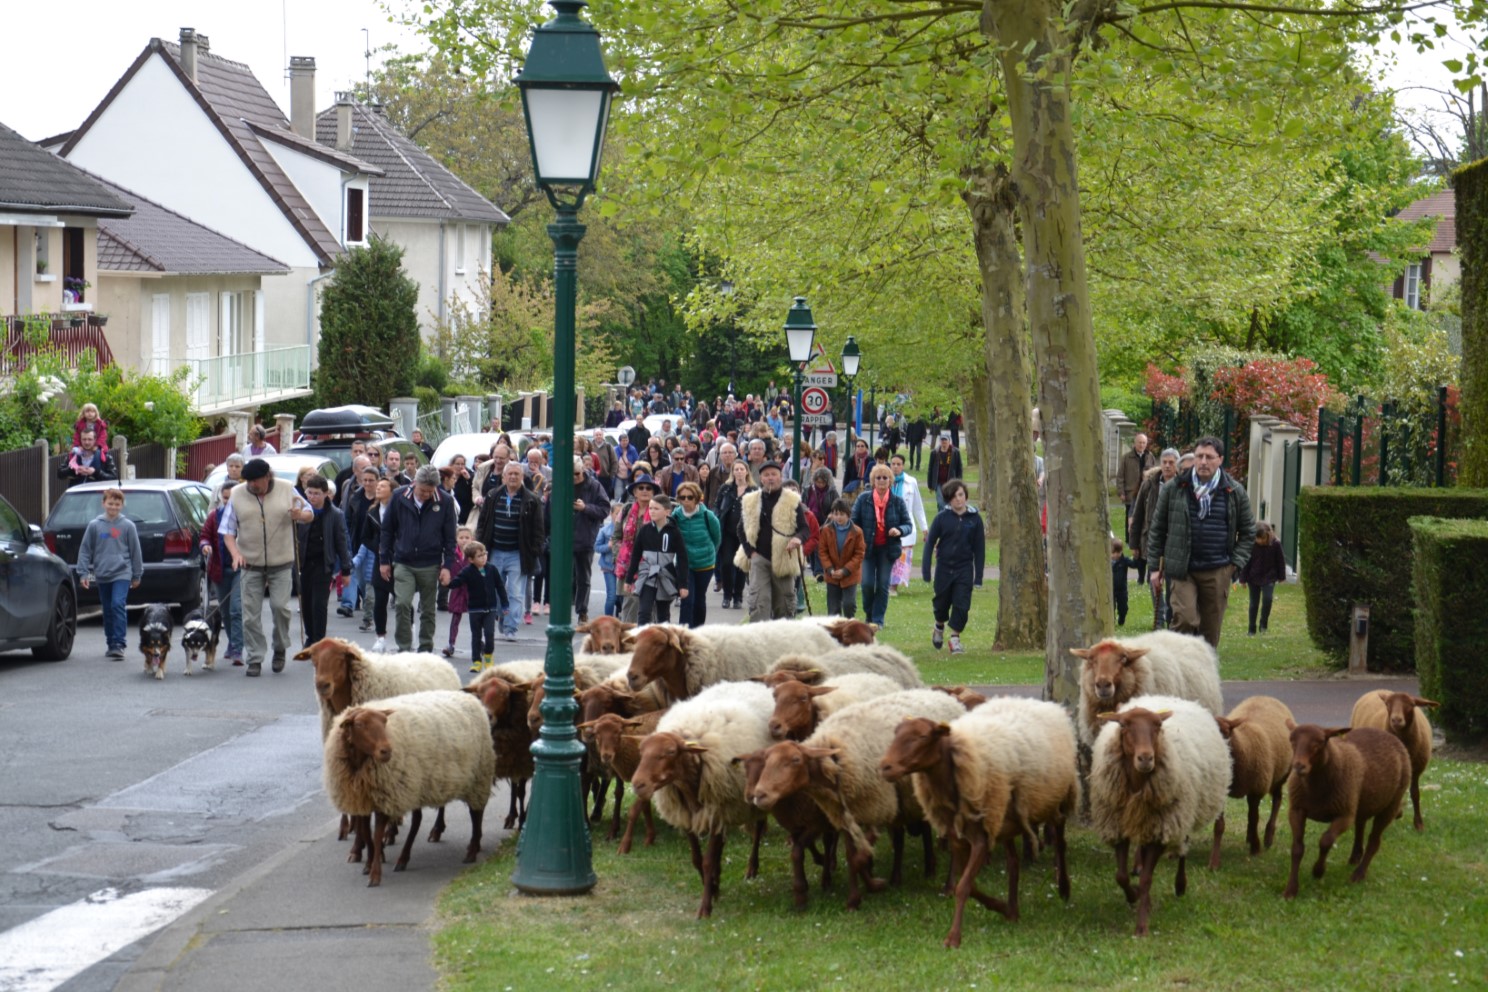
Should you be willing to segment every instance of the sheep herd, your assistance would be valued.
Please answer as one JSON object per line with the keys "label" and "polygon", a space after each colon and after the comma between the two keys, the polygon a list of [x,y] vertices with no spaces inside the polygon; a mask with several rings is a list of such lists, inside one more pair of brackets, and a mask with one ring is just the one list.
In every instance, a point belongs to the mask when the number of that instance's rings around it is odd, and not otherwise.
{"label": "sheep herd", "polygon": [[[1165,631],[1106,641],[1072,652],[1082,658],[1081,701],[1073,716],[1058,704],[1016,697],[987,698],[962,686],[926,688],[911,658],[874,640],[874,628],[858,621],[795,620],[693,629],[666,624],[635,628],[604,618],[583,628],[575,657],[576,722],[587,747],[583,786],[600,823],[610,784],[616,788],[608,838],[619,836],[624,785],[634,794],[619,850],[629,853],[638,817],[646,817],[645,844],[655,841],[653,813],[686,836],[702,892],[697,916],[708,917],[720,895],[723,843],[740,826],[752,840],[746,877],[757,875],[759,846],[770,818],[790,837],[794,905],[808,902],[807,857],[820,866],[822,888],[830,887],[841,847],[849,909],[902,878],[905,838],[920,838],[926,876],[936,874],[937,837],[951,855],[945,890],[955,896],[947,946],[959,946],[968,898],[1016,921],[1020,869],[1048,846],[1061,899],[1071,898],[1064,833],[1071,818],[1083,817],[1114,851],[1117,883],[1136,910],[1136,934],[1148,933],[1153,877],[1164,854],[1176,858],[1175,894],[1184,895],[1189,839],[1213,824],[1209,868],[1219,868],[1226,797],[1247,799],[1247,847],[1252,856],[1272,846],[1284,785],[1293,844],[1285,898],[1296,896],[1307,820],[1326,823],[1312,875],[1321,879],[1332,844],[1353,829],[1352,881],[1361,881],[1409,791],[1420,831],[1419,779],[1431,755],[1431,727],[1422,709],[1437,704],[1405,693],[1370,692],[1358,701],[1347,729],[1300,725],[1280,700],[1256,695],[1223,713],[1216,654],[1203,640]],[[350,861],[366,860],[370,886],[380,884],[384,852],[406,814],[412,822],[393,870],[406,867],[424,807],[440,807],[431,840],[443,833],[443,804],[459,799],[469,807],[472,827],[466,862],[479,854],[484,809],[497,779],[511,784],[507,829],[520,826],[544,697],[541,662],[510,662],[488,670],[462,689],[450,665],[438,656],[365,654],[349,642],[327,638],[296,656],[313,662],[322,715],[327,793],[356,830]],[[999,846],[1004,852],[1007,890],[1002,898],[978,889],[978,875]],[[887,879],[874,870],[874,847],[885,833],[893,844]],[[1258,819],[1266,796],[1272,805],[1263,833]]]}

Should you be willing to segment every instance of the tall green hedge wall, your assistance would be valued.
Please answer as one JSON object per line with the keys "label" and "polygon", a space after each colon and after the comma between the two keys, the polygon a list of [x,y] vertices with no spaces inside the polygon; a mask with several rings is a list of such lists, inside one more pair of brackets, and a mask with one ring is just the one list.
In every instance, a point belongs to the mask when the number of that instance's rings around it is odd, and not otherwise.
{"label": "tall green hedge wall", "polygon": [[1302,582],[1306,599],[1308,630],[1313,643],[1342,663],[1346,661],[1352,606],[1359,602],[1371,606],[1368,664],[1374,671],[1410,671],[1415,666],[1414,599],[1411,588],[1412,537],[1408,519],[1418,516],[1488,519],[1488,490],[1325,486],[1303,488],[1300,495],[1298,532]]}
{"label": "tall green hedge wall", "polygon": [[1442,703],[1434,718],[1450,736],[1473,739],[1488,735],[1488,664],[1482,648],[1488,641],[1488,611],[1482,608],[1488,597],[1488,522],[1477,520],[1446,520],[1434,517],[1413,517],[1409,522],[1414,548],[1413,581],[1418,604],[1415,627],[1416,655],[1422,695]]}
{"label": "tall green hedge wall", "polygon": [[1453,176],[1455,199],[1457,241],[1461,256],[1462,366],[1461,410],[1463,419],[1462,453],[1460,457],[1459,478],[1464,486],[1488,486],[1488,158],[1463,166]]}

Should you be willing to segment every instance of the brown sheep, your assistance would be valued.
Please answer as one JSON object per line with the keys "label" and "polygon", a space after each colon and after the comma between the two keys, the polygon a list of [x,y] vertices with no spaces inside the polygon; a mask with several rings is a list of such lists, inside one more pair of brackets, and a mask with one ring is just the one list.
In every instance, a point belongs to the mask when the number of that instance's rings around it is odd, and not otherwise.
{"label": "brown sheep", "polygon": [[[1311,874],[1320,880],[1325,872],[1327,854],[1340,835],[1352,827],[1355,839],[1348,863],[1357,865],[1349,881],[1364,881],[1369,865],[1379,847],[1383,830],[1398,816],[1410,781],[1410,758],[1402,741],[1385,731],[1368,728],[1327,728],[1288,721],[1294,764],[1289,784],[1289,823],[1292,832],[1291,867],[1283,897],[1292,900],[1298,892],[1299,867],[1305,850],[1305,830],[1308,819],[1330,824],[1319,840],[1319,855]],[[1372,816],[1373,821],[1366,848],[1363,831]]]}
{"label": "brown sheep", "polygon": [[[615,776],[617,785],[613,821],[606,839],[614,839],[618,832],[624,785],[634,774],[639,763],[641,738],[654,731],[665,711],[655,711],[634,719],[627,719],[612,713],[605,714],[593,721],[579,724],[578,728],[583,738],[594,750],[601,765]],[[633,802],[618,852],[627,855],[631,850],[633,833],[638,815],[644,813],[646,824],[645,847],[655,843],[655,829],[650,801],[636,798]]]}
{"label": "brown sheep", "polygon": [[526,783],[535,772],[531,748],[534,739],[526,724],[529,696],[534,687],[534,681],[512,682],[503,677],[499,667],[483,673],[463,689],[479,698],[486,709],[490,723],[492,745],[496,758],[496,779],[509,781],[511,789],[508,813],[502,828],[509,830],[526,822]]}
{"label": "brown sheep", "polygon": [[[807,851],[822,868],[821,887],[824,892],[831,887],[839,835],[818,805],[805,795],[793,795],[780,801],[769,812],[790,837],[792,849],[792,888],[795,908],[802,909],[807,906],[809,887],[806,880],[804,862]],[[745,773],[745,796],[751,795],[758,784],[766,762],[768,750],[760,750],[733,758],[735,763],[743,766]],[[823,846],[820,854],[816,849],[817,839],[822,840]]]}
{"label": "brown sheep", "polygon": [[1106,639],[1089,648],[1070,648],[1070,654],[1084,659],[1081,674],[1081,704],[1076,727],[1082,742],[1091,745],[1100,731],[1100,715],[1118,710],[1127,701],[1139,695],[1163,695],[1195,701],[1217,717],[1224,712],[1216,651],[1200,638],[1169,631],[1154,631],[1133,637]]}
{"label": "brown sheep", "polygon": [[[1262,844],[1258,829],[1260,804],[1268,793],[1273,800],[1264,836],[1264,848],[1269,850],[1273,842],[1283,787],[1291,771],[1292,755],[1287,722],[1294,717],[1288,707],[1279,700],[1268,696],[1252,696],[1241,702],[1226,717],[1216,717],[1222,736],[1228,741],[1232,759],[1232,776],[1228,795],[1232,798],[1246,798],[1248,803],[1247,840],[1249,852],[1253,857],[1261,852]],[[1221,841],[1225,828],[1224,816],[1222,812],[1215,824],[1209,868],[1216,869],[1220,866]]]}
{"label": "brown sheep", "polygon": [[1401,740],[1411,759],[1411,775],[1410,792],[1414,815],[1414,830],[1424,831],[1424,821],[1421,813],[1419,780],[1431,758],[1433,745],[1431,724],[1421,708],[1440,706],[1438,702],[1402,692],[1379,690],[1365,694],[1355,703],[1350,720],[1351,726],[1386,730]]}
{"label": "brown sheep", "polygon": [[623,654],[633,650],[635,637],[632,632],[637,624],[624,622],[615,617],[603,615],[575,627],[575,633],[586,635],[586,639],[575,644],[575,651],[590,654]]}
{"label": "brown sheep", "polygon": [[958,685],[944,686],[939,685],[929,687],[955,697],[969,711],[987,702],[988,697],[981,693],[964,685]]}
{"label": "brown sheep", "polygon": [[633,717],[667,708],[664,690],[659,683],[651,683],[639,692],[631,693],[621,681],[610,680],[581,691],[578,696],[579,710],[578,721],[590,722],[609,712],[624,717]]}
{"label": "brown sheep", "polygon": [[775,740],[804,740],[814,731],[822,719],[849,705],[900,690],[898,684],[886,677],[869,673],[853,673],[833,677],[821,685],[808,685],[792,680],[780,682],[772,687],[775,706],[769,725],[771,737]]}
{"label": "brown sheep", "polygon": [[828,621],[824,621],[824,625],[832,636],[843,646],[866,645],[875,643],[878,626],[861,620],[845,618],[840,618]]}

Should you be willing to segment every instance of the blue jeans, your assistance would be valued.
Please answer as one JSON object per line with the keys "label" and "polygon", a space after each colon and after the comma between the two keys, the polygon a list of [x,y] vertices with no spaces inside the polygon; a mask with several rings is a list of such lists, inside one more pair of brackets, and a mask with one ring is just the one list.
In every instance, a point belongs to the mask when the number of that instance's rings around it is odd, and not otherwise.
{"label": "blue jeans", "polygon": [[219,606],[228,638],[227,656],[240,659],[243,649],[242,612],[239,573],[228,568],[224,568],[222,581],[217,584],[217,591]]}
{"label": "blue jeans", "polygon": [[617,583],[617,577],[611,568],[602,571],[605,582],[605,602],[603,612],[605,616],[618,616]]}
{"label": "blue jeans", "polygon": [[364,589],[370,586],[376,553],[364,545],[358,549],[353,558],[350,578],[340,597],[340,607],[350,610],[355,610],[359,589]]}
{"label": "blue jeans", "polygon": [[899,555],[891,553],[888,545],[869,548],[863,559],[861,585],[865,619],[871,623],[883,624],[887,605],[891,570]]}
{"label": "blue jeans", "polygon": [[114,581],[96,583],[103,614],[103,623],[108,649],[124,649],[127,644],[127,623],[126,600],[130,584],[130,580],[126,578]]}
{"label": "blue jeans", "polygon": [[521,571],[520,555],[519,551],[507,551],[492,549],[489,553],[489,560],[500,572],[508,593],[508,608],[502,613],[500,625],[503,634],[514,634],[521,619],[526,588],[526,583]]}

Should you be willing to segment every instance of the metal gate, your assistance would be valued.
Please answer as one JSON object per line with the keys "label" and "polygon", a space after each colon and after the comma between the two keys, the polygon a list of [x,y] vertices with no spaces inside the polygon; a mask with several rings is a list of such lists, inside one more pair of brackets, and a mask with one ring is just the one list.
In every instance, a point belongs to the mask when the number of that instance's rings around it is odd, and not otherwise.
{"label": "metal gate", "polygon": [[1300,441],[1287,441],[1284,447],[1283,458],[1283,486],[1281,516],[1281,544],[1287,564],[1295,570],[1297,566],[1297,532],[1302,446]]}

